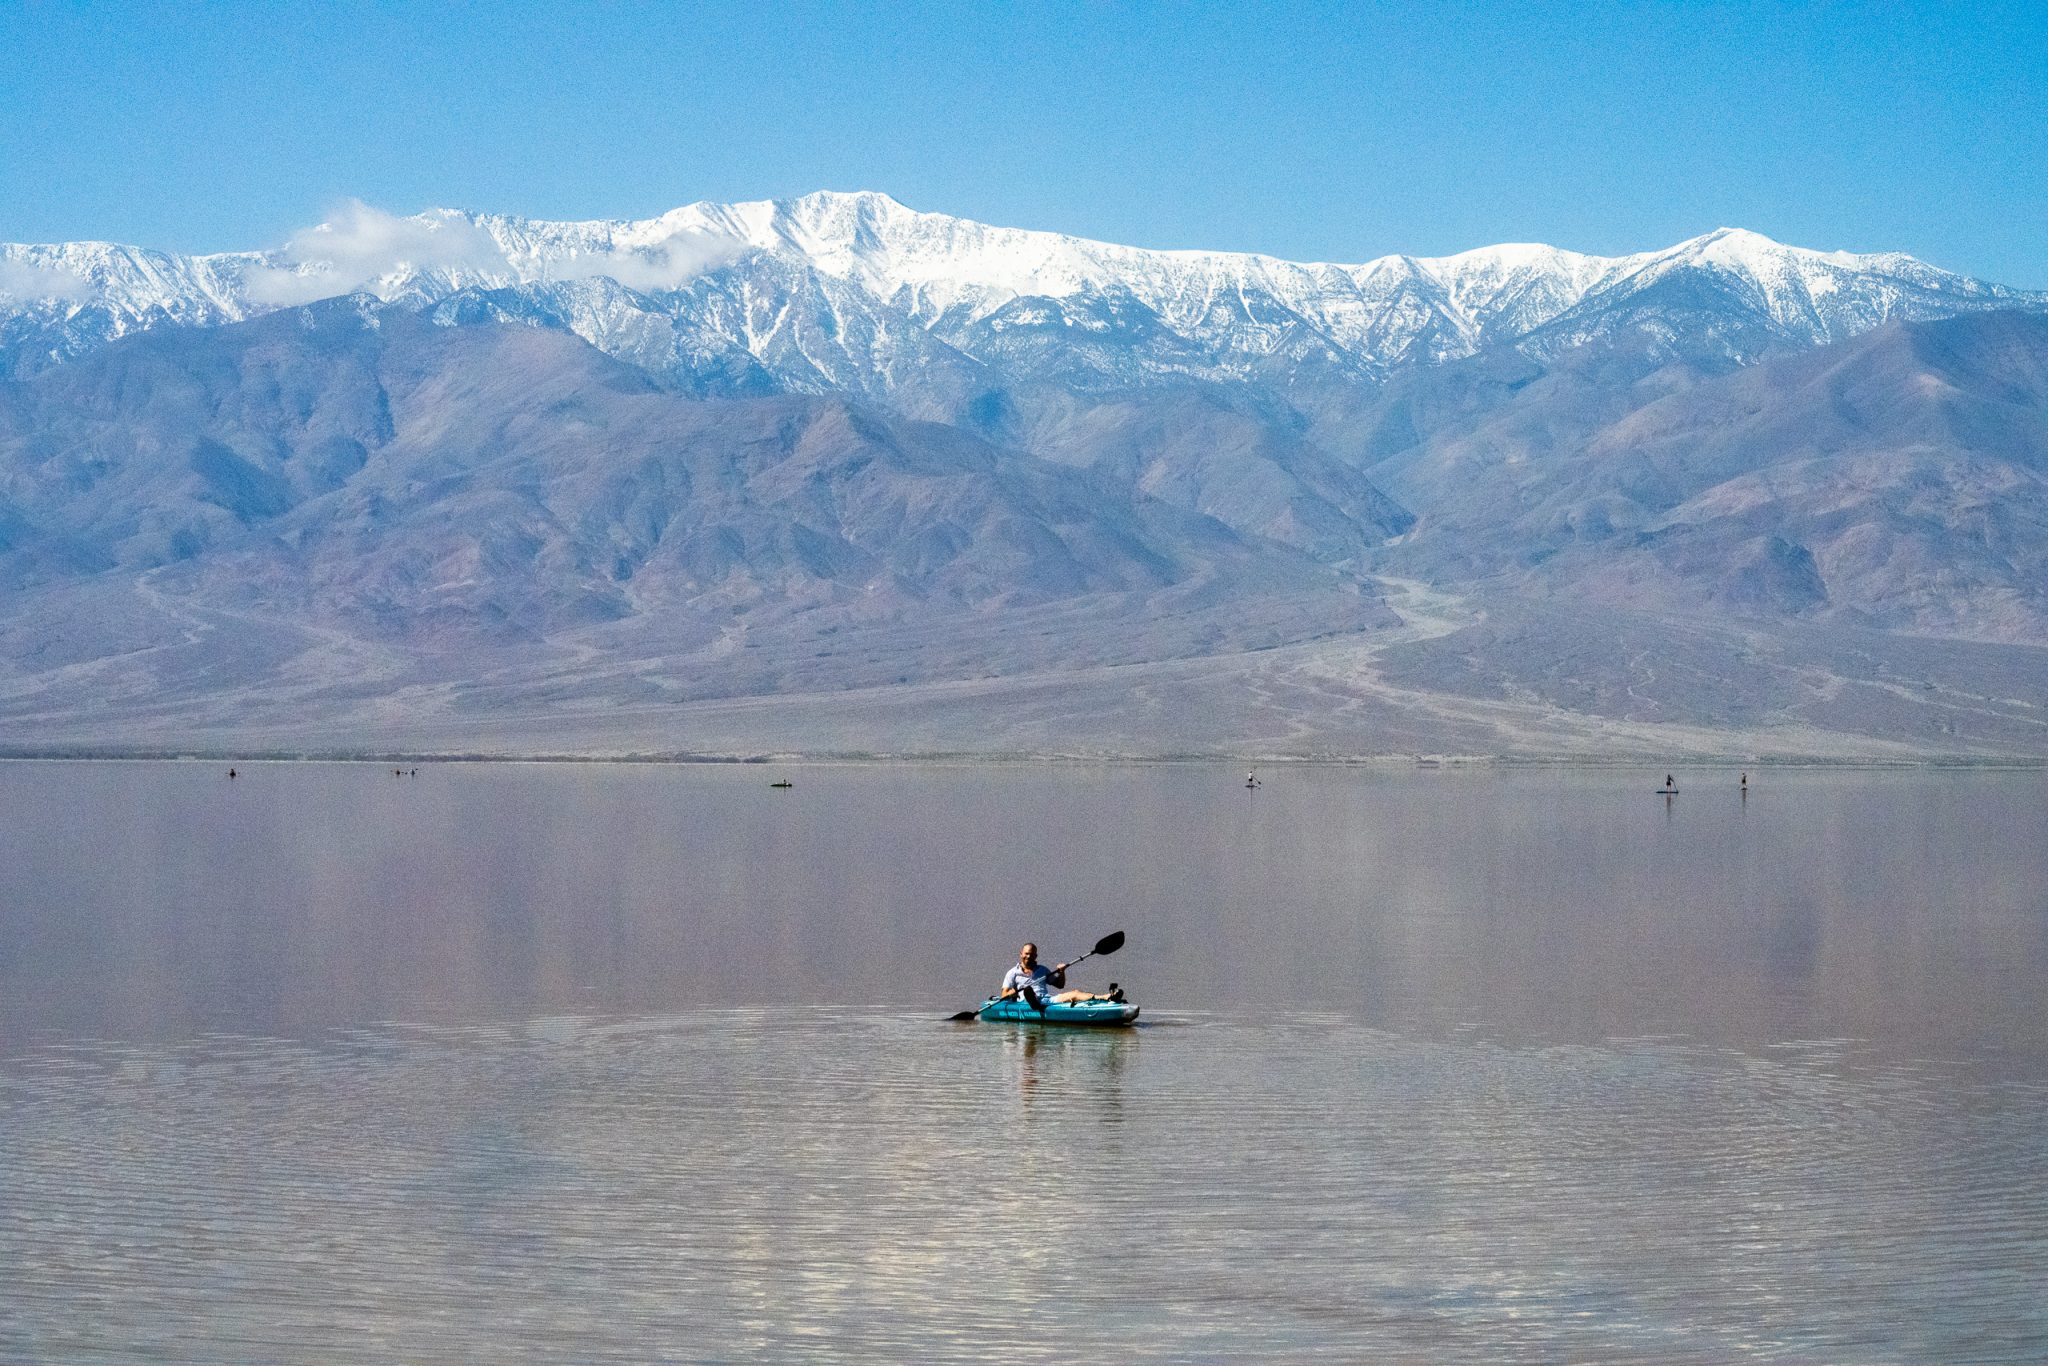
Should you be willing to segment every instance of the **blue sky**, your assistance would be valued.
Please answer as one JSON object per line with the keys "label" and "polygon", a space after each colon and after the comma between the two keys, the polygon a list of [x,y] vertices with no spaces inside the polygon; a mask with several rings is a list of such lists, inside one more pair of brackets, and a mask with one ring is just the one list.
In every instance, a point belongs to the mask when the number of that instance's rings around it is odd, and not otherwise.
{"label": "blue sky", "polygon": [[2048,6],[1591,4],[1425,5],[917,4],[79,5],[20,0],[0,12],[0,240],[116,239],[188,251],[273,245],[349,196],[402,213],[440,204],[551,217],[644,216],[690,200],[774,197],[818,188],[886,190],[914,207],[1149,246],[1258,250],[1298,259],[1358,261],[1397,250],[1432,255],[1517,239],[1609,254],[1660,246],[1728,224],[1804,246],[1910,252],[1943,266],[2014,284],[2048,287]]}

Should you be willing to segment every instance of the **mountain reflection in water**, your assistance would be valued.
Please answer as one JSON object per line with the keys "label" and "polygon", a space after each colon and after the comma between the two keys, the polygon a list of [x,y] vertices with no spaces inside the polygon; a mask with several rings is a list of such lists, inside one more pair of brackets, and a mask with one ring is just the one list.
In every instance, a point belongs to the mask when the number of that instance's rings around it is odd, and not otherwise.
{"label": "mountain reflection in water", "polygon": [[[0,1286],[0,1356],[316,1360],[939,1359],[1119,1355],[1473,1359],[2034,1359],[2048,1350],[2038,1267],[2048,1263],[2048,855],[2040,774],[1765,773],[1746,802],[1695,778],[1669,813],[1634,775],[1272,770],[1255,796],[1223,768],[831,768],[807,770],[794,804],[747,769],[437,767],[401,787],[347,766],[246,766],[232,787],[203,765],[0,765]],[[1147,1011],[1139,1029],[1092,1032],[945,1022],[988,992],[1027,935],[1062,956],[1119,927],[1131,935],[1112,970]]]}

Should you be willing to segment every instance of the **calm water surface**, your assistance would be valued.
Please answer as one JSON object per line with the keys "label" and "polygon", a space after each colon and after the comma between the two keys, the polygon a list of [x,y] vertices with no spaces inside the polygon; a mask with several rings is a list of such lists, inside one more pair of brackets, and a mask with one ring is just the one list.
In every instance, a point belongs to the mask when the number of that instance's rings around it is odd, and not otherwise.
{"label": "calm water surface", "polygon": [[[1684,775],[1674,802],[1649,794],[1659,774],[1270,768],[1256,793],[1225,768],[461,766],[253,765],[10,763],[0,781],[0,1357],[256,1360],[1051,1358],[1085,1351],[1166,1358],[2041,1360],[2048,1349],[2048,785],[2041,773],[1785,773]],[[941,1023],[991,987],[1025,936],[1064,956],[1121,927],[1130,946],[1079,975],[1124,983],[1149,1025],[1108,1036]]]}

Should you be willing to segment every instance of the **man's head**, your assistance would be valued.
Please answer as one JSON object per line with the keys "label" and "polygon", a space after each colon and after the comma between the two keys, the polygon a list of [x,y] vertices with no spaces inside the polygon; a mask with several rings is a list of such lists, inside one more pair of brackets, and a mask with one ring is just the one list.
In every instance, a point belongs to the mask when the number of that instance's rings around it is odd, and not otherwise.
{"label": "man's head", "polygon": [[1034,965],[1037,959],[1038,950],[1036,944],[1028,942],[1022,946],[1019,956],[1019,965],[1027,969]]}

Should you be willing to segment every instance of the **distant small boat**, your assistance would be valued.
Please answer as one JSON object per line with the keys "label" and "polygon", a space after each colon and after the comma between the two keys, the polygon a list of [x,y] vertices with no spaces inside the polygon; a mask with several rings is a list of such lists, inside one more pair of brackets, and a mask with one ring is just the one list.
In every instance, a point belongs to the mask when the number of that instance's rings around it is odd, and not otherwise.
{"label": "distant small boat", "polygon": [[771,788],[787,789],[793,787],[793,782],[786,780],[781,780],[770,783]]}
{"label": "distant small boat", "polygon": [[1660,795],[1676,795],[1679,790],[1674,787],[1670,788],[1661,788],[1653,790]]}

